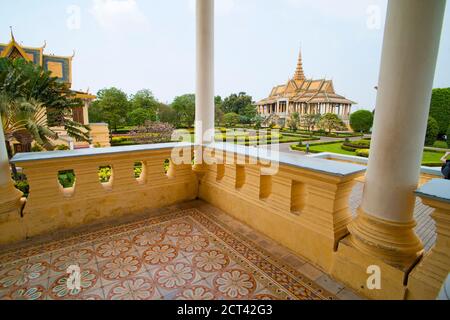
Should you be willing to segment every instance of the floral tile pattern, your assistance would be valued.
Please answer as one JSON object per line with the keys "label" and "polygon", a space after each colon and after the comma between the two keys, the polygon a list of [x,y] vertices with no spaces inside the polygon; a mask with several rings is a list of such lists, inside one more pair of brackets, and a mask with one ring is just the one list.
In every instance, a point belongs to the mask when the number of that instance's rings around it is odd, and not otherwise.
{"label": "floral tile pattern", "polygon": [[[143,219],[138,221],[93,232],[88,232],[66,239],[0,254],[0,299],[28,300],[59,299],[104,300],[139,300],[162,299],[197,300],[206,299],[336,299],[334,296],[296,270],[278,262],[259,245],[242,235],[232,231],[228,226],[211,215],[192,208]],[[80,269],[79,288],[69,289],[67,269],[75,265]]]}

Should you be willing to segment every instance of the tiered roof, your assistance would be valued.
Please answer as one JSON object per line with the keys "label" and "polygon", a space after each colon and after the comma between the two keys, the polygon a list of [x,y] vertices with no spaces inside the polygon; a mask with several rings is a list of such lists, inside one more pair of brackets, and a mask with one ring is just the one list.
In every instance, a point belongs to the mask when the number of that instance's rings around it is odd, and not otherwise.
{"label": "tiered roof", "polygon": [[293,78],[288,80],[286,84],[274,87],[270,93],[269,97],[258,102],[257,105],[265,105],[275,103],[280,99],[288,99],[293,102],[306,103],[310,104],[313,103],[325,103],[348,104],[356,104],[356,102],[350,100],[336,93],[334,89],[333,81],[324,79],[316,80],[310,79],[306,79],[303,68],[302,56],[300,52],[298,60],[297,67]]}
{"label": "tiered roof", "polygon": [[[59,56],[44,54],[44,50],[46,46],[45,41],[42,47],[26,47],[21,45],[17,42],[11,28],[11,41],[7,44],[0,44],[0,58],[8,58],[12,59],[21,58],[38,65],[42,66],[45,71],[50,71],[53,77],[57,77],[60,81],[66,83],[70,89],[72,82],[72,61],[75,55],[75,53],[70,56]],[[97,97],[88,92],[74,91],[77,97],[83,99],[92,100]]]}
{"label": "tiered roof", "polygon": [[30,62],[32,62],[41,66],[47,71],[51,71],[53,76],[70,85],[72,82],[72,61],[74,54],[71,56],[57,56],[44,54],[44,50],[46,46],[46,42],[42,47],[27,47],[20,45],[16,40],[11,30],[11,41],[7,44],[0,44],[0,57],[5,58],[12,58],[10,59],[22,58]]}

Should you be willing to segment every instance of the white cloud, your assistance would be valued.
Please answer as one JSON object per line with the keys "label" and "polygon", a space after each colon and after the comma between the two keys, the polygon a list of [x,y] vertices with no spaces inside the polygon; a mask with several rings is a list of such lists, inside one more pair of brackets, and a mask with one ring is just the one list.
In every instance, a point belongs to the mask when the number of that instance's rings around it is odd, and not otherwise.
{"label": "white cloud", "polygon": [[[235,0],[215,0],[215,14],[219,16],[225,16],[231,13],[235,10],[236,6],[236,4]],[[191,13],[195,13],[196,9],[196,0],[189,0],[189,8],[191,12]]]}
{"label": "white cloud", "polygon": [[93,0],[92,6],[90,11],[96,20],[100,27],[109,31],[127,31],[138,28],[145,29],[149,27],[149,22],[147,18],[140,9],[136,0]]}

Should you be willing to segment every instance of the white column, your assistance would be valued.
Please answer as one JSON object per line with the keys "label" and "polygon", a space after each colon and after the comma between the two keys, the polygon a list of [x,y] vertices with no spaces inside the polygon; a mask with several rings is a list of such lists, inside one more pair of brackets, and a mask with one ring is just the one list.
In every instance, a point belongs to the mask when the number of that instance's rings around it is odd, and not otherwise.
{"label": "white column", "polygon": [[445,7],[445,0],[424,1],[420,0],[391,0],[389,2],[380,74],[371,152],[367,174],[365,191],[362,206],[366,213],[385,219],[406,222],[411,220],[415,201],[414,191],[417,187],[423,150],[433,83]]}
{"label": "white column", "polygon": [[196,9],[196,49],[197,53],[196,62],[196,113],[195,136],[195,142],[198,144],[208,143],[214,140],[215,117],[214,94],[214,0],[197,0]]}
{"label": "white column", "polygon": [[419,0],[390,0],[388,6],[375,117],[371,148],[362,204],[360,208],[358,218],[348,226],[354,243],[359,247],[395,265],[408,266],[415,260],[422,246],[413,229],[415,225],[413,214],[416,199],[414,192],[418,184],[433,83],[446,1],[442,0],[425,1]]}

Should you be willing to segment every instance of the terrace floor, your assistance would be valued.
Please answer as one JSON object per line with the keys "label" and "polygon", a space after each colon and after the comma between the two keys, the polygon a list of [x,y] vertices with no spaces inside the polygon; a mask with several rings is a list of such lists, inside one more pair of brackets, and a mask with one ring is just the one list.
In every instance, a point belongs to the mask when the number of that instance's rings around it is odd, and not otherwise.
{"label": "terrace floor", "polygon": [[[106,222],[67,233],[62,232],[0,250],[0,299],[158,299],[359,299],[356,295],[301,258],[257,232],[240,223],[219,210],[201,201],[196,201],[150,212],[141,215]],[[68,278],[67,267],[78,264],[81,270],[81,290],[69,290],[67,284]]]}

